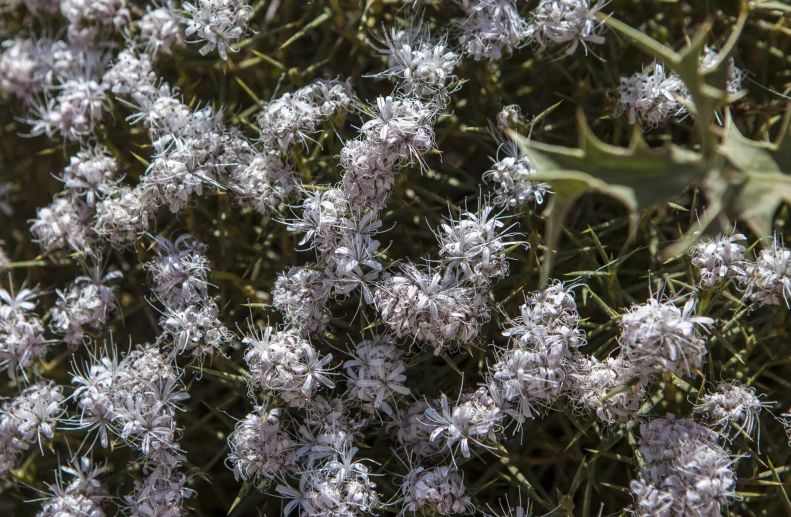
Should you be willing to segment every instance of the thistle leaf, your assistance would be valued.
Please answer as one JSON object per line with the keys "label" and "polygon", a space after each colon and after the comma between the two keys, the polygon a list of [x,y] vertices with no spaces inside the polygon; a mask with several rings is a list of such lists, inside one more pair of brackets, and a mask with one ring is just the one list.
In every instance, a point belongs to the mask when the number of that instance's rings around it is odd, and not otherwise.
{"label": "thistle leaf", "polygon": [[791,204],[791,139],[786,131],[781,135],[781,139],[773,143],[754,141],[743,136],[728,114],[726,121],[725,135],[718,152],[728,161],[725,172],[719,180],[727,183],[723,203],[730,218],[743,220],[754,233],[760,237],[771,236],[773,218],[778,208],[785,203]]}
{"label": "thistle leaf", "polygon": [[581,111],[578,115],[579,123],[579,148],[575,149],[533,142],[518,134],[510,134],[527,155],[536,169],[535,180],[549,183],[555,193],[544,214],[547,219],[546,241],[547,251],[543,259],[543,274],[546,279],[551,273],[553,252],[557,247],[563,221],[571,208],[581,196],[587,193],[599,193],[612,197],[624,205],[629,212],[630,222],[629,238],[634,238],[641,211],[666,201],[675,200],[691,184],[701,181],[708,170],[701,156],[696,153],[671,144],[655,149],[648,146],[638,131],[634,133],[628,148],[612,146],[596,138]]}

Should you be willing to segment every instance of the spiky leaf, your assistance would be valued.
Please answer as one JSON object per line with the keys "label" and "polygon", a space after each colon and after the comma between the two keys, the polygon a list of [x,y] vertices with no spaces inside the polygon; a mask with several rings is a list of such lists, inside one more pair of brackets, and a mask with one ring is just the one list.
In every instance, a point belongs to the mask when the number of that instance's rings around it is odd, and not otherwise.
{"label": "spiky leaf", "polygon": [[516,134],[511,135],[529,157],[536,169],[535,179],[550,184],[555,194],[544,214],[547,218],[546,243],[549,251],[544,257],[544,273],[549,276],[552,264],[552,251],[556,249],[562,223],[571,208],[581,196],[587,193],[600,193],[614,198],[626,207],[630,215],[630,236],[634,236],[641,211],[663,202],[676,199],[691,184],[701,182],[708,170],[699,154],[671,144],[655,149],[649,147],[638,132],[634,133],[629,148],[612,146],[603,142],[594,135],[583,114],[579,112],[579,148],[575,149],[538,143]]}
{"label": "spiky leaf", "polygon": [[780,139],[773,143],[759,142],[748,139],[741,134],[729,115],[726,120],[726,132],[718,152],[727,159],[727,164],[719,179],[725,183],[725,192],[722,205],[731,219],[743,220],[753,232],[760,237],[771,235],[774,215],[782,204],[791,202],[791,139],[787,131],[783,132]]}

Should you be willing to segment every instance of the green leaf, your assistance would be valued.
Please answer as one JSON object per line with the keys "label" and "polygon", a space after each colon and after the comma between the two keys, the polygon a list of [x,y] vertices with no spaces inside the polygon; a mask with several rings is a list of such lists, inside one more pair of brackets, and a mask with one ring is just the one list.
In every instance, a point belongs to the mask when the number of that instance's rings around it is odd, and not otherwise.
{"label": "green leaf", "polygon": [[227,514],[229,516],[242,500],[246,497],[249,492],[252,485],[245,482],[240,489],[238,494],[228,511]]}
{"label": "green leaf", "polygon": [[727,214],[733,219],[743,220],[754,233],[761,237],[771,235],[773,218],[778,208],[784,203],[791,203],[791,143],[785,131],[783,140],[773,143],[753,141],[744,137],[733,122],[730,116],[726,116],[726,124],[725,137],[719,149],[720,154],[728,161],[725,172],[719,179],[725,183],[718,188],[724,189],[723,196]]}
{"label": "green leaf", "polygon": [[676,199],[692,183],[701,181],[705,176],[707,169],[700,155],[672,144],[655,149],[649,147],[638,131],[634,132],[629,148],[611,146],[601,141],[593,133],[582,113],[578,111],[579,129],[579,148],[575,149],[538,143],[512,132],[510,134],[528,156],[535,167],[535,179],[550,184],[555,195],[550,201],[544,214],[547,219],[546,240],[547,250],[543,259],[543,270],[544,280],[551,275],[552,257],[557,247],[563,221],[570,210],[581,196],[587,193],[599,193],[615,198],[628,209],[630,221],[630,239],[634,237],[641,211],[661,203]]}

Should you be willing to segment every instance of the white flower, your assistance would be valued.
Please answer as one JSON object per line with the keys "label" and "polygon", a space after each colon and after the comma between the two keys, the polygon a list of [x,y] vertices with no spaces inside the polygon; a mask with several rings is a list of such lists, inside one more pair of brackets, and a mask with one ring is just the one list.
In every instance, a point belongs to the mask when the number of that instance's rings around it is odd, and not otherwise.
{"label": "white flower", "polygon": [[178,432],[174,418],[180,402],[189,398],[174,368],[156,346],[137,347],[121,359],[117,355],[113,346],[112,353],[106,348],[80,369],[75,366],[72,383],[79,385],[72,396],[80,410],[78,418],[73,422],[74,427],[96,431],[100,444],[105,448],[109,446],[111,434],[140,452],[148,463],[166,465],[172,465],[180,461]]}
{"label": "white flower", "polygon": [[170,55],[178,48],[184,46],[185,42],[184,31],[177,16],[167,7],[159,7],[152,10],[149,5],[146,12],[137,22],[140,40],[145,43],[152,56],[163,55]]}
{"label": "white flower", "polygon": [[157,77],[154,71],[150,56],[144,52],[140,52],[131,46],[119,52],[112,67],[105,73],[102,79],[103,84],[116,95],[125,95],[135,92],[139,93],[143,90],[148,89],[153,90]]}
{"label": "white flower", "polygon": [[38,243],[44,251],[49,252],[68,247],[75,251],[83,252],[90,250],[96,236],[90,226],[90,212],[88,207],[82,200],[68,197],[56,197],[50,205],[37,210],[37,217],[33,219],[30,230],[34,237],[34,242]]}
{"label": "white flower", "polygon": [[108,111],[109,100],[107,94],[108,86],[102,82],[101,78],[107,66],[107,54],[99,51],[84,53],[79,62],[73,64],[59,76],[57,86],[53,86],[53,90],[58,92],[54,98],[48,93],[32,107],[33,114],[27,122],[32,125],[30,134],[34,136],[44,134],[53,140],[58,133],[65,139],[76,141],[93,134],[96,128],[104,119],[105,111]]}
{"label": "white flower", "polygon": [[370,480],[368,467],[363,463],[354,459],[359,449],[344,447],[333,452],[321,466],[300,472],[299,490],[294,489],[286,485],[277,485],[276,490],[282,496],[291,500],[285,507],[284,514],[289,515],[295,508],[299,508],[301,515],[312,517],[352,517],[369,514],[379,508],[379,497],[375,489],[375,484]]}
{"label": "white flower", "polygon": [[667,418],[654,420],[650,424],[641,426],[641,437],[639,441],[639,453],[644,461],[637,480],[632,482],[631,487],[636,504],[632,512],[641,517],[677,516],[706,517],[721,515],[731,498],[736,496],[733,490],[735,478],[731,468],[732,462],[728,455],[716,442],[719,437],[716,433],[690,420],[678,420],[671,414]]}
{"label": "white flower", "polygon": [[489,286],[497,279],[508,276],[508,258],[505,251],[512,246],[520,246],[521,242],[508,239],[519,235],[511,231],[513,225],[506,228],[501,211],[497,213],[487,200],[478,200],[478,212],[474,213],[465,210],[460,213],[458,220],[451,218],[447,222],[440,225],[436,233],[440,246],[439,255],[447,262],[448,274],[453,273],[459,274],[478,286]]}
{"label": "white flower", "polygon": [[462,58],[448,46],[446,35],[436,41],[432,41],[427,31],[420,28],[412,30],[401,30],[392,28],[389,35],[385,32],[383,36],[383,42],[386,47],[379,51],[388,58],[388,69],[376,75],[388,77],[399,82],[403,94],[433,98],[443,105],[447,103],[448,90],[456,87],[457,79],[453,72]]}
{"label": "white flower", "polygon": [[[495,134],[499,144],[497,157],[492,159],[494,165],[482,176],[485,181],[495,181],[495,195],[493,199],[496,204],[510,208],[515,208],[531,202],[542,204],[549,191],[549,185],[530,179],[535,172],[532,164],[528,158],[511,138]],[[500,158],[501,151],[505,156]]]}
{"label": "white flower", "polygon": [[742,278],[746,276],[747,263],[744,256],[745,248],[740,242],[746,241],[746,237],[740,233],[728,236],[722,234],[715,237],[709,238],[695,245],[690,252],[692,256],[692,264],[699,268],[702,286],[710,288],[727,278]]}
{"label": "white flower", "polygon": [[[734,95],[738,93],[742,90],[742,83],[745,73],[735,65],[734,57],[728,58],[727,83],[727,94]],[[720,56],[714,49],[706,46],[704,50],[704,55],[700,58],[699,69],[704,72],[712,69],[716,63]]]}
{"label": "white flower", "polygon": [[[603,361],[599,361],[592,357],[577,360],[576,371],[572,374],[573,382],[573,394],[570,398],[572,403],[595,411],[597,418],[602,422],[609,425],[626,422],[636,414],[646,396],[646,381],[627,361],[620,357],[608,357]],[[621,392],[611,395],[607,395],[617,388]]]}
{"label": "white flower", "polygon": [[481,323],[489,319],[489,310],[485,297],[474,288],[460,283],[452,276],[430,268],[420,268],[413,264],[403,264],[400,274],[390,276],[377,287],[374,293],[374,304],[383,320],[398,337],[407,336],[432,344],[437,355],[454,341],[462,342],[470,342],[477,336]]}
{"label": "white flower", "polygon": [[97,203],[95,223],[93,229],[99,237],[108,241],[116,248],[133,247],[139,236],[149,230],[151,219],[155,212],[155,207],[146,205],[141,190],[137,187],[133,189],[121,186],[112,190],[107,198]]}
{"label": "white flower", "polygon": [[527,22],[519,16],[515,0],[455,0],[466,14],[466,18],[459,22],[460,32],[459,41],[465,53],[473,57],[477,61],[481,60],[494,61],[510,55],[517,49],[524,45],[529,35]]}
{"label": "white flower", "polygon": [[655,367],[680,375],[689,375],[695,370],[701,367],[703,358],[707,353],[705,340],[701,337],[699,329],[715,323],[713,319],[695,315],[695,300],[687,300],[682,311],[671,299],[661,300],[657,297],[652,297],[645,304],[633,306],[621,319],[622,334],[620,340],[624,357],[636,367],[650,373]]}
{"label": "white flower", "polygon": [[329,286],[323,273],[306,267],[292,267],[287,272],[281,273],[276,282],[272,296],[274,307],[283,312],[287,323],[301,333],[306,334],[319,332],[325,328],[330,318],[330,313],[326,306],[329,292]]}
{"label": "white flower", "polygon": [[247,415],[244,420],[238,422],[233,433],[229,436],[228,441],[230,452],[228,459],[233,468],[235,479],[240,480],[251,481],[256,484],[264,479],[271,480],[275,478],[294,471],[296,464],[295,446],[294,442],[282,428],[279,409],[268,410],[263,407],[256,407],[253,412]]}
{"label": "white flower", "polygon": [[768,305],[777,305],[784,301],[787,306],[791,306],[791,250],[787,249],[775,236],[771,246],[761,250],[756,262],[748,264],[744,277],[739,279],[746,285],[745,296],[748,300],[755,301],[759,306]]}
{"label": "white flower", "polygon": [[161,235],[156,238],[156,258],[144,265],[151,272],[154,293],[166,306],[174,309],[188,306],[208,299],[208,276],[210,269],[209,261],[204,254],[207,247],[188,234],[182,234],[175,241],[171,241]]}
{"label": "white flower", "polygon": [[15,398],[4,401],[0,407],[0,475],[4,476],[15,466],[20,455],[32,446],[38,444],[43,455],[43,448],[42,439],[52,440],[55,428],[64,413],[61,404],[64,398],[62,394],[62,388],[49,381],[41,381],[26,388]]}
{"label": "white flower", "polygon": [[467,494],[463,479],[458,469],[451,466],[440,466],[428,470],[421,467],[414,468],[405,476],[401,491],[403,495],[403,506],[406,511],[412,513],[447,515],[471,513],[474,507],[470,498]]}
{"label": "white flower", "polygon": [[292,330],[276,331],[271,327],[257,330],[252,329],[241,342],[246,346],[245,359],[251,374],[250,385],[251,389],[265,390],[281,397],[291,405],[297,407],[302,407],[309,403],[321,385],[331,388],[335,386],[330,377],[333,373],[329,365],[332,360],[332,354],[320,356],[311,343]]}
{"label": "white flower", "polygon": [[135,480],[133,493],[124,497],[126,505],[125,513],[131,517],[183,517],[189,514],[185,507],[185,500],[192,496],[193,491],[186,487],[187,476],[178,469],[178,464],[174,465],[159,463],[151,470],[142,482]]}
{"label": "white flower", "polygon": [[[443,449],[442,444],[430,439],[431,435],[438,425],[424,417],[424,413],[430,407],[428,402],[421,400],[417,400],[405,408],[400,409],[397,415],[394,415],[392,421],[388,423],[388,430],[395,430],[395,437],[398,444],[417,458],[426,458],[440,453]],[[439,409],[438,400],[437,405],[434,409]]]}
{"label": "white flower", "polygon": [[502,429],[501,423],[504,416],[500,409],[484,387],[471,394],[463,395],[456,406],[451,406],[446,396],[442,394],[438,408],[430,406],[425,412],[425,419],[436,426],[430,436],[430,440],[434,442],[441,439],[444,446],[451,450],[457,449],[464,458],[469,458],[471,446],[476,445],[488,448],[496,448],[492,443],[496,443],[498,435]]}
{"label": "white flower", "polygon": [[70,159],[69,165],[65,167],[62,179],[66,188],[70,189],[78,196],[85,197],[86,203],[89,207],[93,207],[98,201],[103,199],[111,193],[119,180],[116,177],[118,166],[115,159],[104,146],[98,145],[97,146],[83,149]]}
{"label": "white flower", "polygon": [[73,345],[82,343],[85,335],[85,327],[89,326],[95,329],[103,328],[109,319],[110,315],[117,310],[117,303],[113,289],[105,284],[109,281],[123,277],[121,271],[115,271],[105,274],[100,265],[96,264],[88,269],[88,275],[77,277],[74,282],[65,292],[57,291],[58,299],[52,312],[52,320],[49,326],[54,333],[63,335],[64,342]]}
{"label": "white flower", "polygon": [[64,487],[61,473],[56,471],[56,482],[52,485],[48,485],[51,495],[42,499],[42,508],[36,517],[105,517],[101,505],[107,497],[107,491],[96,478],[107,470],[102,466],[94,466],[88,457],[75,458],[70,459],[70,466],[61,466],[59,470],[75,477],[68,485]]}
{"label": "white flower", "polygon": [[287,93],[265,105],[256,118],[261,131],[261,141],[267,149],[278,149],[285,152],[295,143],[305,145],[312,135],[319,130],[319,124],[338,113],[348,111],[355,99],[350,83],[337,80],[318,80],[292,93]]}
{"label": "white flower", "polygon": [[31,101],[35,95],[43,92],[48,85],[46,64],[48,47],[52,45],[51,41],[44,39],[37,42],[30,39],[17,38],[4,40],[0,46],[3,50],[0,56],[0,90],[7,92],[27,101]]}
{"label": "white flower", "polygon": [[629,123],[634,124],[639,121],[645,129],[652,129],[672,116],[677,116],[685,112],[686,108],[679,102],[679,98],[684,98],[688,95],[686,87],[679,77],[674,74],[667,74],[664,65],[655,61],[644,73],[636,73],[630,78],[621,77],[618,89],[619,98],[616,114],[628,113]]}
{"label": "white flower", "polygon": [[500,390],[505,401],[516,404],[516,408],[509,413],[519,424],[526,418],[533,418],[540,412],[540,408],[549,406],[558,396],[572,388],[573,352],[584,343],[584,332],[578,328],[579,319],[572,291],[557,282],[544,289],[525,296],[525,303],[520,308],[520,317],[509,321],[503,332],[504,336],[512,337],[510,346],[497,351],[495,364],[490,369],[493,385]]}
{"label": "white flower", "polygon": [[278,207],[296,190],[297,180],[297,175],[291,166],[283,161],[281,157],[272,152],[253,154],[246,160],[233,168],[227,185],[242,205],[252,205],[259,214],[277,213]]}
{"label": "white flower", "polygon": [[344,362],[343,366],[347,371],[349,389],[348,396],[361,402],[366,411],[376,411],[380,410],[390,416],[394,416],[393,403],[400,396],[410,395],[411,391],[403,384],[406,380],[406,366],[402,358],[402,353],[396,346],[392,337],[386,334],[374,336],[357,344],[351,360]]}
{"label": "white flower", "polygon": [[738,434],[741,430],[748,435],[751,435],[756,424],[760,424],[758,416],[763,408],[771,406],[772,402],[762,402],[756,394],[754,388],[743,387],[740,383],[723,381],[718,384],[715,391],[704,395],[700,401],[695,407],[694,411],[708,416],[713,425],[717,426],[727,437],[731,433]]}
{"label": "white flower", "polygon": [[236,51],[232,45],[238,41],[247,33],[247,24],[253,12],[253,8],[242,0],[197,0],[193,3],[185,2],[181,7],[187,14],[185,35],[195,40],[186,40],[190,43],[199,42],[206,42],[200,49],[200,53],[204,56],[216,48],[223,61],[228,59],[227,50]]}
{"label": "white flower", "polygon": [[551,44],[565,47],[565,55],[572,55],[581,43],[588,52],[588,44],[603,44],[605,40],[600,33],[603,22],[596,17],[596,13],[601,9],[602,5],[598,4],[591,7],[589,0],[541,0],[532,15],[527,32],[529,37],[535,45],[540,54]]}
{"label": "white flower", "polygon": [[65,18],[74,26],[82,26],[94,24],[106,26],[115,25],[119,27],[123,25],[129,20],[130,16],[129,10],[126,6],[126,0],[60,0],[60,9]]}

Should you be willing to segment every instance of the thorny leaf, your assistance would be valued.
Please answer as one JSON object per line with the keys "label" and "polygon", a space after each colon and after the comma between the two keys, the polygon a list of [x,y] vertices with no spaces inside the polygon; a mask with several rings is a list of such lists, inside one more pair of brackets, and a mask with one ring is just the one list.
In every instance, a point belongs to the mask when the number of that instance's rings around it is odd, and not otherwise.
{"label": "thorny leaf", "polygon": [[569,211],[581,196],[587,193],[599,193],[615,198],[628,209],[630,221],[630,239],[634,236],[641,211],[666,201],[674,200],[692,183],[702,181],[707,169],[700,155],[672,144],[656,149],[649,148],[639,132],[634,132],[629,148],[611,146],[597,138],[587,123],[583,114],[579,112],[579,148],[575,149],[538,143],[516,134],[511,135],[530,159],[536,169],[535,180],[549,183],[555,193],[544,214],[547,218],[546,240],[547,252],[544,257],[543,272],[547,279],[551,273],[552,255],[557,248],[562,223]]}
{"label": "thorny leaf", "polygon": [[725,170],[717,179],[726,184],[725,202],[726,211],[731,218],[743,220],[754,233],[761,237],[770,236],[772,228],[772,222],[777,209],[784,203],[791,203],[791,138],[786,130],[782,136],[782,140],[772,143],[758,142],[746,138],[741,134],[729,115],[726,119],[726,126],[724,138],[719,150],[720,154],[727,159],[728,163]]}

